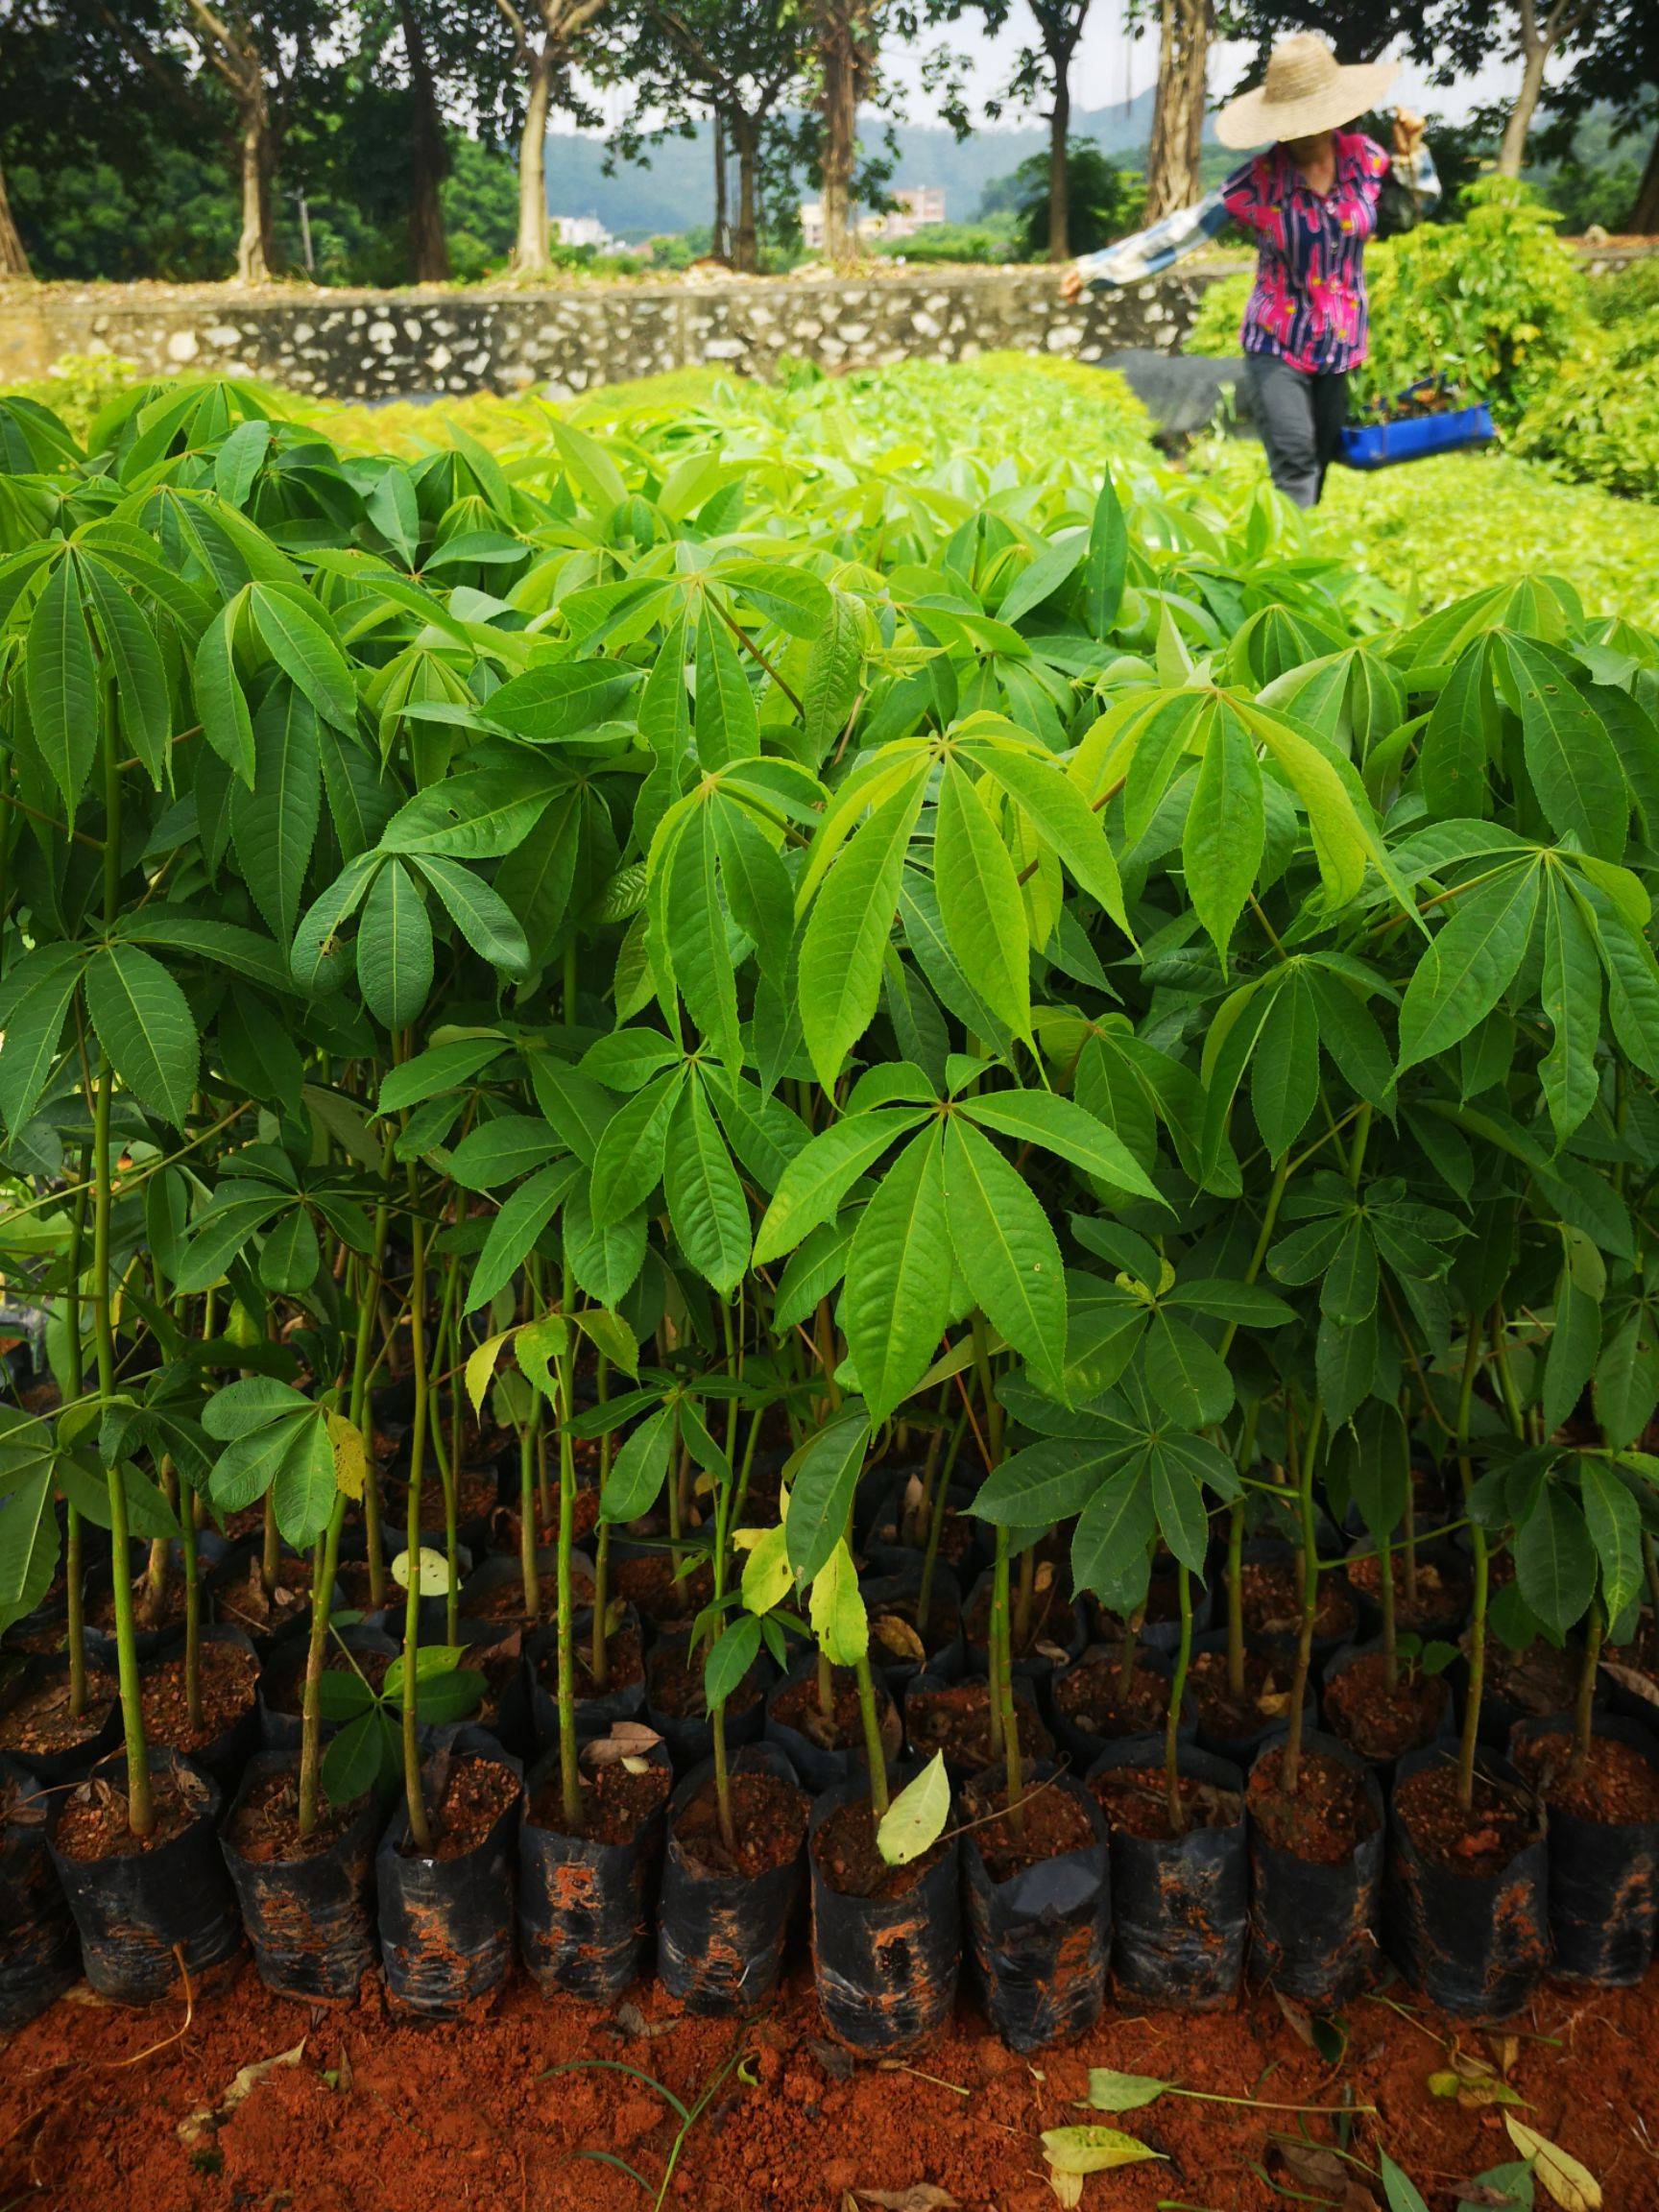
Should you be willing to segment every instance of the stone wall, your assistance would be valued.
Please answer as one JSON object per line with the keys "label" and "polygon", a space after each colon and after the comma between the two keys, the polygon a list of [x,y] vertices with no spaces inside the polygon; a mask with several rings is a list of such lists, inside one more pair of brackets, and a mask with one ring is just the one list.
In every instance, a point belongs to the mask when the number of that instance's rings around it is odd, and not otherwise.
{"label": "stone wall", "polygon": [[1055,273],[1041,269],[901,271],[850,279],[808,277],[385,292],[243,290],[228,287],[15,287],[0,293],[0,377],[38,378],[61,356],[108,350],[154,373],[212,371],[250,373],[293,390],[361,399],[541,388],[555,397],[685,365],[713,364],[765,375],[783,353],[808,358],[832,371],[881,365],[918,354],[959,360],[1002,347],[1095,362],[1125,347],[1175,350],[1190,325],[1199,296],[1219,270],[1172,274],[1116,296],[1092,295],[1074,307],[1061,301]]}

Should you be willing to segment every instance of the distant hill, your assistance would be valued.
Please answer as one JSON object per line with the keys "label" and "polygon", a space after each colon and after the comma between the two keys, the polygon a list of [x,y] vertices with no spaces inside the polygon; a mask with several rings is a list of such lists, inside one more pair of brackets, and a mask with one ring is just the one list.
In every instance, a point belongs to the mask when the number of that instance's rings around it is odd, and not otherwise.
{"label": "distant hill", "polygon": [[[636,238],[676,232],[712,221],[712,148],[709,126],[700,126],[694,137],[667,137],[652,148],[648,166],[617,161],[614,176],[605,174],[606,140],[587,133],[551,133],[547,149],[548,203],[555,213],[597,216],[615,235]],[[895,129],[901,155],[893,182],[904,186],[937,185],[945,189],[948,220],[962,222],[974,218],[984,187],[1046,147],[1047,134],[1042,125],[986,127],[960,143],[945,126],[907,122]],[[1142,156],[1149,139],[1154,94],[1151,87],[1128,101],[1074,112],[1073,134],[1094,139],[1113,156]]]}

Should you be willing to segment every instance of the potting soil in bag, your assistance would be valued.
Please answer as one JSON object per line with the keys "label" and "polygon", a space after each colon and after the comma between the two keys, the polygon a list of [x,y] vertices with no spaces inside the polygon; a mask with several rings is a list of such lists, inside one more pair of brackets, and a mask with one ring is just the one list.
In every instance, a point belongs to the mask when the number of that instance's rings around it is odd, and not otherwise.
{"label": "potting soil in bag", "polygon": [[563,1827],[560,1755],[555,1747],[530,1771],[518,1839],[517,1936],[524,1966],[544,1992],[569,1994],[596,2003],[613,2003],[642,1971],[650,1947],[652,1914],[661,1868],[665,1811],[673,1772],[662,1745],[629,1753],[625,1727],[588,1746],[583,1762],[583,1830],[572,1834]]}
{"label": "potting soil in bag", "polygon": [[1297,1790],[1287,1795],[1283,1789],[1284,1734],[1263,1748],[1251,1771],[1248,1788],[1254,1958],[1264,1978],[1286,1997],[1315,2012],[1337,2011],[1376,1980],[1382,1961],[1380,1940],[1385,1816],[1380,1784],[1364,1761],[1335,1739],[1310,1730],[1304,1734]]}
{"label": "potting soil in bag", "polygon": [[251,1760],[222,1834],[222,1847],[263,1984],[278,1995],[315,2002],[351,2002],[376,1957],[373,1890],[375,1844],[383,1815],[372,1794],[342,1812],[324,1803],[317,1831],[301,1845],[298,1836],[297,1760],[293,1754],[268,1751]]}
{"label": "potting soil in bag", "polygon": [[10,1760],[0,1759],[0,2032],[10,2033],[38,2014],[81,1976],[81,1954],[74,1924],[45,1843],[50,1802],[33,1777]]}
{"label": "potting soil in bag", "polygon": [[101,1640],[94,1646],[89,1638],[86,1658],[86,1693],[84,1710],[79,1718],[72,1716],[69,1667],[66,1655],[30,1655],[0,1690],[0,1752],[45,1786],[54,1786],[80,1779],[120,1741],[120,1719],[114,1665]]}
{"label": "potting soil in bag", "polygon": [[1464,1814],[1456,1799],[1456,1759],[1443,1747],[1430,1746],[1401,1760],[1390,1797],[1384,1924],[1386,1949],[1406,1977],[1446,2011],[1476,2018],[1500,2020],[1521,2008],[1535,1987],[1548,1962],[1548,1849],[1544,1813],[1510,1764],[1483,1753],[1477,1767],[1475,1814]]}
{"label": "potting soil in bag", "polygon": [[[808,1831],[814,1973],[821,2013],[831,2034],[851,2048],[874,2056],[895,2056],[916,2048],[944,2025],[953,2006],[961,1964],[959,1841],[949,1834],[914,1862],[889,1868],[876,1850],[868,1780],[860,1776],[821,1796],[814,1805]],[[892,1776],[895,1790],[911,1777],[902,1769]]]}
{"label": "potting soil in bag", "polygon": [[201,1631],[198,1658],[198,1684],[203,1718],[200,1725],[190,1721],[185,1669],[185,1640],[182,1634],[170,1638],[143,1667],[143,1702],[147,1741],[180,1751],[209,1773],[227,1794],[232,1792],[260,1739],[259,1661],[250,1638],[233,1624],[206,1625]]}
{"label": "potting soil in bag", "polygon": [[1571,1771],[1573,1719],[1565,1716],[1522,1724],[1514,1733],[1514,1762],[1546,1800],[1549,1819],[1549,1917],[1554,1977],[1606,1986],[1631,1985],[1642,1981],[1652,1959],[1659,1917],[1659,1742],[1638,1722],[1609,1715],[1597,1721],[1586,1769],[1578,1776]]}
{"label": "potting soil in bag", "polygon": [[80,1935],[86,1978],[96,1993],[117,2003],[143,2006],[189,1987],[199,1993],[206,1978],[240,1951],[243,1930],[216,1835],[222,1793],[209,1776],[175,1753],[156,1748],[148,1755],[156,1816],[151,1837],[138,1845],[126,1829],[126,1754],[112,1755],[77,1790],[55,1797],[48,1831],[52,1858]]}
{"label": "potting soil in bag", "polygon": [[[766,1693],[763,1737],[782,1748],[805,1787],[816,1795],[866,1770],[863,1720],[854,1671],[837,1668],[831,1671],[830,1714],[824,1714],[818,1695],[818,1661],[811,1652]],[[882,1742],[889,1759],[897,1757],[902,1739],[901,1719],[884,1682],[877,1678],[876,1695]]]}
{"label": "potting soil in bag", "polygon": [[[1006,1815],[968,1827],[961,1843],[970,1960],[987,2014],[998,2033],[1017,2052],[1027,2053],[1072,2040],[1092,2027],[1103,2008],[1110,1951],[1110,1846],[1104,1814],[1080,1782],[1046,1767],[1028,1773],[1023,1837],[1014,1831]],[[1001,1770],[994,1770],[964,1792],[968,1814],[977,1821],[1003,1802],[1005,1786]]]}
{"label": "potting soil in bag", "polygon": [[659,1921],[658,1974],[664,1988],[694,2013],[721,2016],[750,2014],[767,2000],[778,1981],[788,1925],[802,1887],[802,1851],[808,1807],[786,1756],[775,1745],[760,1743],[739,1749],[731,1760],[735,1851],[729,1849],[719,1835],[713,1797],[711,1762],[694,1770],[678,1786],[670,1801]]}
{"label": "potting soil in bag", "polygon": [[1241,1978],[1248,1928],[1248,1852],[1242,1777],[1235,1767],[1183,1743],[1178,1764],[1184,1832],[1175,1833],[1168,1817],[1162,1766],[1142,1742],[1110,1746],[1091,1770],[1086,1783],[1105,1810],[1111,1843],[1114,1973],[1133,1999],[1187,2010],[1211,2009],[1232,2001]]}
{"label": "potting soil in bag", "polygon": [[523,1791],[521,1767],[480,1738],[470,1741],[464,1730],[453,1745],[436,1753],[422,1772],[432,1848],[421,1852],[412,1842],[408,1806],[403,1803],[383,1837],[376,1857],[379,1935],[388,1993],[394,2003],[423,2014],[446,2018],[500,1990],[510,1970],[513,1949],[516,1835]]}
{"label": "potting soil in bag", "polygon": [[[645,1695],[643,1639],[637,1613],[624,1606],[606,1638],[611,1676],[602,1690],[594,1683],[589,1667],[593,1615],[590,1607],[576,1613],[573,1620],[577,1734],[584,1740],[604,1736],[617,1720],[635,1720],[642,1712]],[[535,1739],[539,1751],[557,1744],[559,1733],[557,1626],[550,1623],[525,1640],[524,1663]]]}

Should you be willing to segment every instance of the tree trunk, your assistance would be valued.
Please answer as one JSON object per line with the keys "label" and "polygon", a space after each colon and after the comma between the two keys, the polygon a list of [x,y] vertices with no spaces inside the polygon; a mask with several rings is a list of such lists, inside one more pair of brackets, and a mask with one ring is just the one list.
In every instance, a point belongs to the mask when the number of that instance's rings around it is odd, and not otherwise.
{"label": "tree trunk", "polygon": [[12,277],[28,277],[32,273],[26,251],[10,207],[3,169],[0,169],[0,281]]}
{"label": "tree trunk", "polygon": [[[1628,229],[1635,234],[1649,236],[1659,234],[1659,134],[1656,135],[1648,156],[1627,225]],[[0,235],[0,268],[4,265],[4,240]],[[0,183],[1,196],[4,183]]]}
{"label": "tree trunk", "polygon": [[526,113],[521,134],[518,166],[518,225],[513,265],[519,274],[544,274],[549,266],[549,237],[545,177],[545,140],[551,101],[552,72],[549,56],[539,52],[530,62]]}
{"label": "tree trunk", "polygon": [[1211,0],[1162,0],[1160,63],[1147,171],[1147,221],[1154,221],[1193,204],[1199,196],[1199,159],[1206,95],[1206,64],[1211,24]]}
{"label": "tree trunk", "polygon": [[1048,205],[1048,258],[1056,264],[1070,259],[1068,147],[1070,107],[1068,65],[1065,60],[1055,60],[1054,90],[1050,115]]}
{"label": "tree trunk", "polygon": [[734,266],[740,273],[757,274],[758,267],[758,245],[757,212],[757,143],[758,132],[756,120],[739,112],[733,115],[731,128],[736,150],[738,169],[738,210],[734,242]]}
{"label": "tree trunk", "polygon": [[1529,129],[1541,95],[1549,48],[1545,40],[1539,39],[1527,44],[1520,90],[1506,121],[1496,164],[1498,174],[1518,179],[1524,164]]}
{"label": "tree trunk", "polygon": [[428,55],[418,16],[410,0],[398,0],[398,12],[410,79],[411,100],[409,246],[411,274],[415,283],[447,281],[450,271],[441,201],[441,187],[449,166],[449,156]]}
{"label": "tree trunk", "polygon": [[262,73],[252,90],[243,94],[240,139],[241,230],[238,245],[236,281],[246,285],[258,285],[271,281],[274,262],[270,222],[270,150],[268,140],[268,112]]}
{"label": "tree trunk", "polygon": [[727,144],[726,123],[723,112],[716,109],[713,119],[714,209],[712,235],[712,252],[715,257],[731,263],[732,252],[728,197]]}
{"label": "tree trunk", "polygon": [[855,254],[856,241],[852,223],[852,183],[854,163],[858,64],[851,8],[846,0],[833,0],[821,18],[820,35],[824,90],[824,142],[822,157],[822,202],[825,258],[832,263],[846,262]]}

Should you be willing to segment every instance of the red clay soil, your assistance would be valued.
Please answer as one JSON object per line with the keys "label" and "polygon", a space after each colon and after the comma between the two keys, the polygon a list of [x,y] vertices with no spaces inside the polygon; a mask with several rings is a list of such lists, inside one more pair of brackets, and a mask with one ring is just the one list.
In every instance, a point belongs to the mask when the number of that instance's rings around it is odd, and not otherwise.
{"label": "red clay soil", "polygon": [[[246,1967],[228,1988],[198,2002],[134,2014],[98,2005],[83,1990],[12,2037],[0,2067],[0,2201],[55,2212],[638,2212],[651,2201],[632,2179],[584,2153],[622,2155],[656,2183],[676,2131],[666,2106],[637,2081],[608,2070],[550,2071],[585,2059],[621,2060],[662,2081],[689,2104],[729,2058],[752,2053],[755,2087],[731,2074],[687,2139],[667,2201],[685,2212],[839,2212],[864,2191],[941,2190],[965,2212],[1055,2212],[1038,2139],[1043,2129],[1109,2117],[1167,2159],[1086,2180],[1082,2212],[1151,2212],[1161,2199],[1225,2212],[1267,2212],[1286,2203],[1256,2176],[1271,2128],[1294,2130],[1293,2118],[1171,2098],[1120,2117],[1078,2112],[1090,2064],[1172,2080],[1191,2088],[1290,2102],[1377,2104],[1357,2123],[1351,2148],[1375,2170],[1382,2146],[1412,2174],[1432,2212],[1454,2212],[1461,2183],[1514,2155],[1499,2111],[1431,2095],[1428,2075],[1450,2064],[1451,2040],[1490,2060],[1486,2040],[1394,1990],[1351,2007],[1349,2055],[1339,2074],[1326,2069],[1267,1995],[1214,2015],[1127,2014],[1114,2007],[1076,2047],[1025,2061],[1007,2052],[966,2003],[939,2043],[902,2066],[856,2066],[825,2040],[808,1976],[797,1967],[774,2007],[751,2026],[688,2018],[648,1983],[614,2012],[540,1994],[520,1976],[487,2017],[438,2026],[390,2018],[376,1981],[360,2007],[325,2013],[272,1998]],[[1652,2032],[1659,1973],[1639,1989],[1591,1993],[1544,1990],[1522,2018],[1511,2077],[1528,2123],[1592,2169],[1610,2212],[1656,2212],[1659,2174],[1649,2117],[1659,2108],[1659,2059]],[[219,2106],[239,2069],[291,2050],[305,2038],[299,2063],[271,2070],[223,2120],[180,2140],[180,2125]]]}

